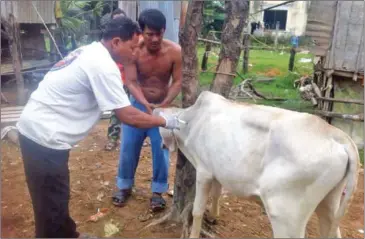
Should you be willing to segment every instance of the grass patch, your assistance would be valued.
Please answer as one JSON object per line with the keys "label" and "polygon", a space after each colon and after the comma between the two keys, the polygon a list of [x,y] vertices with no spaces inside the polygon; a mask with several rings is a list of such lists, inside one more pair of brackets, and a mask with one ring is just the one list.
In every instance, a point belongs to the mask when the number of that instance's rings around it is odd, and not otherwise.
{"label": "grass patch", "polygon": [[[250,50],[249,57],[249,73],[243,75],[242,64],[242,56],[240,57],[237,68],[237,71],[241,74],[242,78],[238,76],[234,78],[233,84],[236,85],[248,78],[253,80],[253,84],[257,91],[270,98],[273,97],[278,97],[288,99],[287,101],[256,100],[256,102],[252,100],[244,100],[247,102],[266,105],[304,112],[313,112],[313,107],[311,102],[301,100],[298,90],[294,88],[294,81],[303,75],[311,75],[313,71],[313,66],[311,62],[301,63],[301,58],[312,58],[312,54],[296,53],[294,73],[288,71],[289,58],[290,54],[285,52],[276,51],[254,50]],[[212,82],[214,77],[214,73],[219,57],[219,48],[212,48],[207,65],[207,72],[201,72],[199,75],[199,83],[203,88],[207,88]],[[201,62],[205,51],[204,46],[199,45],[198,49],[199,69],[201,69]],[[272,78],[275,80],[263,82],[256,82],[256,80],[260,78]]]}
{"label": "grass patch", "polygon": [[[242,55],[240,58],[238,64],[237,71],[242,74],[244,78],[252,78],[260,76],[271,77],[280,77],[285,78],[288,74],[288,70],[289,58],[290,54],[285,52],[281,52],[260,50],[251,50],[249,57],[249,72],[250,73],[243,75],[242,64]],[[210,85],[212,81],[214,76],[214,72],[219,58],[219,48],[213,48],[209,57],[207,67],[209,72],[201,72],[199,76],[199,81],[202,86]],[[294,71],[298,73],[297,78],[301,75],[308,75],[312,74],[313,70],[312,63],[304,63],[300,62],[300,58],[313,58],[310,54],[299,53],[296,55]],[[198,48],[199,69],[201,69],[201,63],[205,50],[203,46]],[[239,83],[243,80],[239,77],[234,77],[234,85]],[[289,77],[293,78],[293,76],[289,76]]]}

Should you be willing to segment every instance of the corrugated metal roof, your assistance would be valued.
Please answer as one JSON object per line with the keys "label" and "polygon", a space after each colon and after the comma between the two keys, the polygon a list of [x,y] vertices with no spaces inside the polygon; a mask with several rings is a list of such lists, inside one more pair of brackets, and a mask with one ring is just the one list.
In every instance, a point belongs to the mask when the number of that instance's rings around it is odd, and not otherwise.
{"label": "corrugated metal roof", "polygon": [[340,71],[355,72],[364,72],[364,56],[363,52],[364,30],[364,1],[312,1],[308,14],[306,31],[306,35],[312,38],[317,43],[311,50],[312,53],[317,56],[326,56],[326,62],[329,68]]}
{"label": "corrugated metal roof", "polygon": [[39,1],[24,0],[20,1],[1,1],[1,16],[7,18],[11,12],[13,12],[17,22],[20,23],[43,23],[33,7],[32,2],[33,2],[46,24],[52,24],[56,23],[55,14],[55,1],[50,0],[44,1]]}
{"label": "corrugated metal roof", "polygon": [[336,12],[337,1],[312,1],[308,13],[306,29],[306,35],[310,37],[315,41],[316,45],[310,51],[315,55],[320,56],[325,56],[330,46],[332,38],[332,34]]}

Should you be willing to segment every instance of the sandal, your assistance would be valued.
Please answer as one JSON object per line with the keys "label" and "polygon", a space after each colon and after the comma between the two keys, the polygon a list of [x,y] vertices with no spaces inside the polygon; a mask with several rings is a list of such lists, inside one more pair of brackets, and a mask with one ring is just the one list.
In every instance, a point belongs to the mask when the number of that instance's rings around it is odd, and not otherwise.
{"label": "sandal", "polygon": [[124,190],[118,190],[117,193],[116,191],[112,197],[112,203],[116,206],[121,207],[125,206],[125,205],[127,201],[130,197],[132,193],[132,190],[130,189],[126,189]]}
{"label": "sandal", "polygon": [[107,151],[111,151],[115,149],[117,145],[117,142],[113,140],[110,140],[105,146],[105,150]]}
{"label": "sandal", "polygon": [[152,212],[156,212],[164,210],[166,206],[166,202],[162,196],[158,194],[154,194],[151,198],[150,201],[150,209]]}

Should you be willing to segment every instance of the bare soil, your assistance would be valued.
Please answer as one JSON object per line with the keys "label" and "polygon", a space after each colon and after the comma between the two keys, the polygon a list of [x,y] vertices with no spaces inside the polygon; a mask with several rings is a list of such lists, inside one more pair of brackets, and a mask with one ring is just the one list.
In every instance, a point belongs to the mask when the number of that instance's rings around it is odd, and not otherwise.
{"label": "bare soil", "polygon": [[[141,231],[144,226],[151,222],[152,218],[146,221],[140,221],[147,212],[149,207],[150,187],[152,172],[150,146],[143,148],[136,178],[136,192],[124,208],[114,207],[111,202],[111,195],[115,188],[115,178],[117,171],[119,151],[107,152],[103,150],[106,139],[107,121],[105,120],[99,123],[85,140],[72,150],[69,165],[71,176],[71,190],[70,213],[77,223],[79,231],[100,237],[104,237],[104,225],[111,221],[119,226],[120,231],[112,237],[139,238],[163,238],[180,237],[181,226],[172,223],[154,227]],[[34,223],[32,207],[29,194],[26,185],[21,156],[17,146],[4,140],[1,146],[1,229],[1,238],[15,238],[34,237]],[[213,229],[219,233],[219,237],[235,238],[250,237],[271,237],[272,233],[270,223],[266,215],[262,214],[259,204],[230,195],[224,194],[220,203],[221,207],[221,217]],[[364,228],[364,177],[361,173],[355,198],[347,214],[343,219],[341,225],[342,237],[347,238],[364,238],[363,234],[357,230]],[[308,237],[319,237],[317,218],[314,214],[307,227]],[[86,222],[89,217],[97,212],[97,208],[108,208],[109,210],[106,216],[97,222]],[[176,153],[171,156],[170,187],[172,190],[175,171]],[[170,207],[172,197],[165,195]],[[153,216],[157,218],[162,214]]]}

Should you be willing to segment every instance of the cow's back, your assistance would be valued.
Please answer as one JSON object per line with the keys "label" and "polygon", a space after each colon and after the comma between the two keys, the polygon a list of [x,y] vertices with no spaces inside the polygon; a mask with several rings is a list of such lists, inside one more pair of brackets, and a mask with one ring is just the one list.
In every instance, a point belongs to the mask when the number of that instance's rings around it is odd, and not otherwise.
{"label": "cow's back", "polygon": [[180,142],[180,147],[198,170],[204,170],[213,173],[226,189],[234,191],[241,191],[242,195],[250,194],[254,194],[257,187],[256,179],[262,170],[262,160],[267,146],[271,124],[283,118],[292,117],[300,113],[294,112],[272,107],[268,107],[245,103],[239,104],[228,100],[216,94],[209,92],[203,92],[199,97],[194,105],[181,113],[180,118],[189,123],[179,131],[174,132],[180,138],[184,138],[186,142]]}

